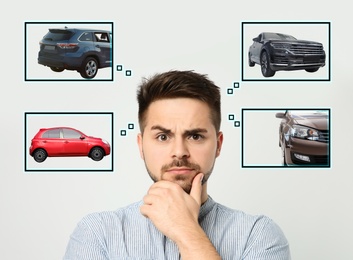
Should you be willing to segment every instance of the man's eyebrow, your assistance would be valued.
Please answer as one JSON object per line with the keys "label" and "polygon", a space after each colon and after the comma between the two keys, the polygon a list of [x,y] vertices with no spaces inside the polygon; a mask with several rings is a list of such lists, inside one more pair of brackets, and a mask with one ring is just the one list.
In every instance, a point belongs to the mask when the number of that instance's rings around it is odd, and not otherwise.
{"label": "man's eyebrow", "polygon": [[165,133],[169,133],[167,134],[171,133],[171,130],[170,129],[166,129],[166,128],[159,125],[155,125],[151,127],[151,130],[157,130],[161,131]]}
{"label": "man's eyebrow", "polygon": [[[184,131],[183,135],[187,136],[200,133],[206,133],[208,132],[207,129],[203,128],[194,128],[196,129],[192,129],[186,130]],[[155,125],[151,127],[152,132],[154,130],[158,130],[164,133],[169,134],[173,132],[171,130],[166,128],[159,125]]]}
{"label": "man's eyebrow", "polygon": [[197,128],[193,129],[187,130],[186,129],[185,134],[191,134],[202,133],[206,133],[208,132],[207,129],[203,128]]}

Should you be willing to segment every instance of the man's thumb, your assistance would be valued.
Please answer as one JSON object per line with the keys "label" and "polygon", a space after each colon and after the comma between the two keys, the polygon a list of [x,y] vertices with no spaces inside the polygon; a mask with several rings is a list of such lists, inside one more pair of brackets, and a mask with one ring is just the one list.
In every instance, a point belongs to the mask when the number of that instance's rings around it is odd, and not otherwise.
{"label": "man's thumb", "polygon": [[200,173],[194,177],[191,190],[190,192],[190,196],[192,196],[199,205],[201,205],[201,201],[202,187],[202,182],[204,175],[205,174]]}

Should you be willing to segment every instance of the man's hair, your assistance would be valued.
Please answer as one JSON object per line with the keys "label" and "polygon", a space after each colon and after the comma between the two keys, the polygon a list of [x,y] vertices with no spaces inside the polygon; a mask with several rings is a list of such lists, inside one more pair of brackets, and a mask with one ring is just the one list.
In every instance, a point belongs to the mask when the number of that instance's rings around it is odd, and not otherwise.
{"label": "man's hair", "polygon": [[142,134],[146,125],[146,114],[149,106],[152,102],[163,99],[182,98],[191,98],[204,102],[209,106],[211,113],[211,119],[217,132],[220,130],[221,119],[220,98],[220,91],[218,86],[208,79],[206,75],[199,74],[192,71],[169,71],[161,74],[157,74],[148,79],[144,79],[139,86],[137,93],[137,98],[139,106],[138,116],[140,128]]}

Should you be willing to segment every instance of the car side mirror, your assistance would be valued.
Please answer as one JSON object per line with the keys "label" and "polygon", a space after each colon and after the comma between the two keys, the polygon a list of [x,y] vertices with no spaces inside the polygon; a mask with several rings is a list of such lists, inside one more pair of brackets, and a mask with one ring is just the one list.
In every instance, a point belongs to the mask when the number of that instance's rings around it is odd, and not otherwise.
{"label": "car side mirror", "polygon": [[281,119],[285,117],[285,113],[276,113],[275,117],[276,115],[276,118],[280,118]]}
{"label": "car side mirror", "polygon": [[253,39],[254,42],[259,42],[259,37],[256,37],[254,38]]}
{"label": "car side mirror", "polygon": [[80,138],[82,140],[86,139],[85,138],[85,136],[81,135]]}

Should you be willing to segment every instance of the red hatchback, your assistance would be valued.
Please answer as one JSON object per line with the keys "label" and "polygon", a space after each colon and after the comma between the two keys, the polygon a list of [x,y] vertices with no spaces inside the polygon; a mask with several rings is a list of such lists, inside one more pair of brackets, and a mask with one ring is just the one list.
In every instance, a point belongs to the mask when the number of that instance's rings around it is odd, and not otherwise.
{"label": "red hatchback", "polygon": [[99,161],[103,159],[103,157],[110,154],[110,144],[106,141],[100,138],[88,136],[73,128],[67,127],[56,127],[52,128],[41,128],[31,141],[29,152],[36,162],[43,162],[48,157],[56,157],[79,156],[87,156],[95,161]]}

